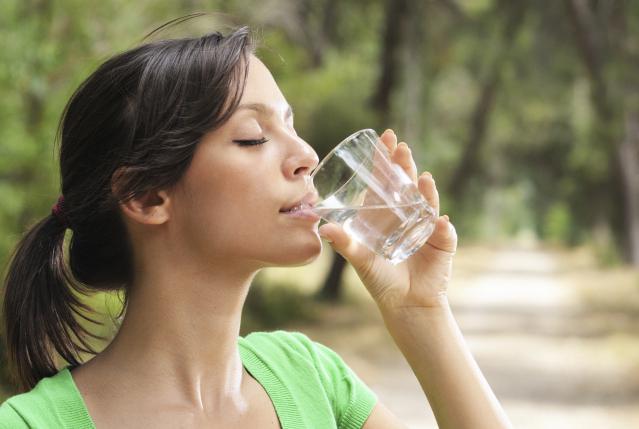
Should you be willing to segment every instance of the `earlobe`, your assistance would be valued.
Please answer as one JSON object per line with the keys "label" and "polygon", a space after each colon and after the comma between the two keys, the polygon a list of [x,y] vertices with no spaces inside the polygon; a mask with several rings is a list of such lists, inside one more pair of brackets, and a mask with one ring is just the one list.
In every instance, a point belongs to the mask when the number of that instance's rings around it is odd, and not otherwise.
{"label": "earlobe", "polygon": [[171,200],[167,192],[163,190],[161,191],[150,191],[139,197],[133,198],[120,204],[121,209],[124,215],[138,223],[150,225],[159,225],[165,223],[170,218],[169,213],[170,204]]}

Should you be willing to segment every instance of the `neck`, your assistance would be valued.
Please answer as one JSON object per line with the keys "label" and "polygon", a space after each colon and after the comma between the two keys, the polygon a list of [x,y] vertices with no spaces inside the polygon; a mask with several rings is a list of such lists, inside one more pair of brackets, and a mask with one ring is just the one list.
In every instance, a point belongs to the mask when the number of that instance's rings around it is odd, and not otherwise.
{"label": "neck", "polygon": [[242,309],[255,271],[232,272],[226,267],[217,267],[206,272],[193,270],[187,275],[175,273],[174,266],[169,265],[166,270],[159,270],[138,277],[130,289],[126,314],[118,334],[108,347],[98,356],[130,374],[135,383],[143,382],[156,392],[170,390],[173,399],[177,393],[180,401],[198,407],[222,406],[230,400],[239,401],[244,374],[237,344],[240,329]]}

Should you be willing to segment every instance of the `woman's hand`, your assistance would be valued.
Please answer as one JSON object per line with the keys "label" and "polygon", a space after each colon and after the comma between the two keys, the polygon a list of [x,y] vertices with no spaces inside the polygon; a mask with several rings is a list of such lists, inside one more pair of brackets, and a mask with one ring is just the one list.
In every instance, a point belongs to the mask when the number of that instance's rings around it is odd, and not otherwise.
{"label": "woman's hand", "polygon": [[427,173],[417,177],[416,167],[409,149],[404,143],[397,144],[397,139],[392,131],[386,131],[382,136],[382,141],[389,149],[393,161],[401,166],[417,184],[420,192],[437,212],[436,228],[425,244],[414,254],[402,263],[394,265],[350,238],[339,225],[331,223],[320,227],[320,234],[332,242],[332,247],[350,262],[379,307],[388,330],[416,376],[437,419],[438,427],[462,429],[469,428],[512,428],[509,420],[468,349],[446,299],[446,294],[457,244],[456,231],[445,215],[439,218],[439,198],[433,178]]}
{"label": "woman's hand", "polygon": [[380,138],[387,147],[391,155],[391,160],[401,166],[417,185],[420,192],[437,213],[436,227],[429,239],[418,251],[402,263],[394,265],[351,238],[338,224],[330,223],[322,226],[319,231],[320,235],[331,243],[332,247],[353,265],[358,275],[383,313],[401,311],[414,307],[436,307],[446,301],[446,293],[451,273],[453,256],[456,252],[457,238],[454,226],[450,223],[447,216],[439,216],[439,197],[435,183],[430,173],[425,172],[418,177],[416,166],[409,148],[404,142],[397,144],[397,138],[393,131],[387,129]]}

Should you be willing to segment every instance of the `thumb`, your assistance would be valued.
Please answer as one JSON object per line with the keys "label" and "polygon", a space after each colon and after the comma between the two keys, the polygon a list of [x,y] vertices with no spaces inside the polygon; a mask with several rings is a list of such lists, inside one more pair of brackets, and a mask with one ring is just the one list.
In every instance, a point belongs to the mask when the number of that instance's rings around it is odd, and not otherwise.
{"label": "thumb", "polygon": [[320,236],[329,242],[334,250],[341,255],[358,271],[368,265],[376,255],[373,252],[347,234],[345,230],[338,224],[334,223],[327,223],[319,228],[318,232]]}
{"label": "thumb", "polygon": [[435,230],[426,242],[437,249],[450,253],[455,253],[457,248],[457,243],[458,239],[455,227],[450,221],[448,216],[445,215],[438,218],[435,224]]}

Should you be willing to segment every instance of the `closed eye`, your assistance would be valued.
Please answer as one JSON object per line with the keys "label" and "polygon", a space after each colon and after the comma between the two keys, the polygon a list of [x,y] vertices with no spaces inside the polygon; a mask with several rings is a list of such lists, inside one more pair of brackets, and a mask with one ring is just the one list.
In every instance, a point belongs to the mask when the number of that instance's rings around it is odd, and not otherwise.
{"label": "closed eye", "polygon": [[258,140],[233,140],[233,142],[234,142],[241,146],[253,146],[262,144],[268,141],[269,140],[264,137]]}

